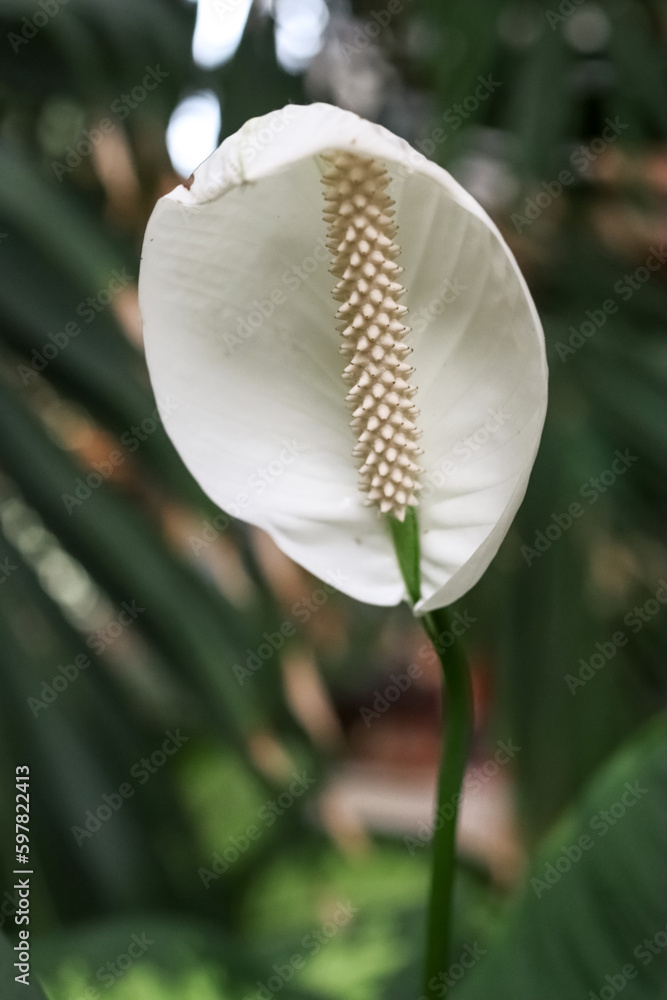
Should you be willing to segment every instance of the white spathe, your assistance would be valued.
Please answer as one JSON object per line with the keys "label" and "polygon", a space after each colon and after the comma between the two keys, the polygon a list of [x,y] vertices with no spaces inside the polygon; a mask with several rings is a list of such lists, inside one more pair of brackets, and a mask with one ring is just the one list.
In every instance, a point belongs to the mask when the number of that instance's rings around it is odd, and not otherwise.
{"label": "white spathe", "polygon": [[522,500],[539,443],[547,404],[547,372],[543,333],[533,302],[511,252],[482,208],[444,171],[385,129],[327,104],[288,107],[246,123],[197,169],[188,188],[180,185],[157,203],[146,232],[139,287],[149,369],[158,401],[165,400],[165,423],[178,452],[206,493],[224,510],[266,530],[287,554],[315,575],[357,599],[377,605],[394,605],[407,597],[387,525],[359,491],[343,368],[323,207],[323,153],[335,149],[380,159],[391,173],[390,193],[395,202],[408,334],[423,452],[419,517],[422,561],[422,599],[414,610],[419,614],[453,602],[475,584],[492,560]]}

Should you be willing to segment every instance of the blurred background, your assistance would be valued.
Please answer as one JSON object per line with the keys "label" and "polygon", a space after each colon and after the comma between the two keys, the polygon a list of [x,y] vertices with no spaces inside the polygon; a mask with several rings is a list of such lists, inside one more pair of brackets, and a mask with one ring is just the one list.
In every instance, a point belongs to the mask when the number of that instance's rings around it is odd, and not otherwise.
{"label": "blurred background", "polygon": [[[153,205],[249,118],[293,102],[328,101],[385,125],[449,170],[490,212],[518,259],[545,324],[550,368],[550,410],[526,500],[494,564],[477,587],[452,609],[475,677],[476,731],[461,820],[455,954],[463,956],[441,984],[461,997],[572,998],[618,987],[621,967],[635,963],[634,998],[666,997],[666,870],[659,836],[667,814],[663,658],[667,588],[664,517],[665,262],[667,258],[666,4],[639,0],[390,1],[302,0],[3,0],[0,15],[0,854],[3,996],[13,996],[15,767],[31,767],[32,964],[51,1000],[220,1000],[267,997],[417,1000],[434,784],[441,736],[439,664],[408,612],[357,605],[291,564],[261,532],[219,514],[188,476],[159,422],[142,352],[136,281],[143,233]],[[581,835],[596,849],[575,851]]]}

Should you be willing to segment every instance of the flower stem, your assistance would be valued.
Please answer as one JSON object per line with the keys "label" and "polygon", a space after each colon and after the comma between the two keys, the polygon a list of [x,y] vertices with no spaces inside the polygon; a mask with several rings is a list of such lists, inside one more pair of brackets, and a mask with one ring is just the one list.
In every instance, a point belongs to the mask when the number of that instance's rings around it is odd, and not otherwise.
{"label": "flower stem", "polygon": [[444,745],[437,790],[437,808],[432,841],[432,876],[428,909],[424,987],[424,996],[430,1000],[441,995],[442,980],[438,975],[447,971],[451,962],[452,905],[456,860],[456,832],[459,801],[473,727],[473,702],[470,675],[466,659],[458,642],[443,655],[440,637],[447,629],[447,620],[444,609],[423,616],[424,627],[439,656],[443,671],[443,716],[446,705],[447,716]]}
{"label": "flower stem", "polygon": [[[432,843],[432,874],[427,919],[424,1000],[434,1000],[442,995],[442,981],[438,974],[447,972],[451,961],[452,908],[454,879],[456,866],[456,832],[459,802],[474,721],[472,689],[469,669],[461,647],[457,641],[443,654],[442,636],[446,633],[453,636],[445,609],[439,609],[422,616],[422,623],[439,656],[443,672],[443,718],[446,713],[445,741],[438,782],[437,806]],[[420,598],[421,587],[418,519],[413,507],[409,507],[402,523],[391,516],[387,518],[397,558],[410,600],[415,605]]]}
{"label": "flower stem", "polygon": [[387,517],[394,547],[401,572],[410,600],[414,606],[419,600],[421,591],[419,529],[417,516],[414,507],[408,507],[403,521],[399,521],[392,516]]}

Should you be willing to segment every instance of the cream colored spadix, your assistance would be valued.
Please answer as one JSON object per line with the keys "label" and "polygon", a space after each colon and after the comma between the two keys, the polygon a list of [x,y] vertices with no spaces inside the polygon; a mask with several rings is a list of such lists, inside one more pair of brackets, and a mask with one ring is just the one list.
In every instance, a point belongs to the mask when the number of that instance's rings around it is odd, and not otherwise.
{"label": "cream colored spadix", "polygon": [[[545,417],[547,372],[541,325],[519,269],[493,222],[452,177],[388,131],[333,106],[318,104],[284,109],[248,122],[197,169],[189,187],[180,186],[157,203],[146,232],[139,281],[148,365],[158,400],[168,400],[164,424],[187,466],[209,496],[226,511],[266,530],[285,552],[317,576],[358,599],[381,605],[396,604],[407,596],[382,508],[398,517],[415,500],[420,531],[422,598],[414,610],[419,614],[455,601],[478,580],[499,548],[525,492]],[[193,554],[206,543],[193,536]]]}
{"label": "cream colored spadix", "polygon": [[405,359],[410,350],[403,340],[408,329],[400,320],[407,309],[398,302],[405,290],[397,279],[402,271],[395,259],[398,253],[393,201],[386,191],[391,179],[383,165],[374,160],[339,151],[324,157],[329,167],[324,177],[327,206],[324,217],[328,224],[329,246],[334,258],[333,273],[339,279],[333,294],[341,303],[338,313],[343,341],[341,352],[349,362],[342,375],[351,387],[347,396],[353,412],[351,424],[358,441],[353,453],[360,466],[360,488],[369,503],[403,521],[408,506],[417,506],[418,476],[418,412],[411,399],[417,390],[407,381],[414,371]]}

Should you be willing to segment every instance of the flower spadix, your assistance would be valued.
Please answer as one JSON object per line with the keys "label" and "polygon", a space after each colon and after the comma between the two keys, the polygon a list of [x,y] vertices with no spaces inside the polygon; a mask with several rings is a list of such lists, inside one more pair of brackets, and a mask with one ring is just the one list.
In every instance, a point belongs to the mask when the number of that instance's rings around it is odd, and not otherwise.
{"label": "flower spadix", "polygon": [[324,216],[329,224],[329,246],[334,258],[333,274],[339,278],[332,295],[341,302],[338,315],[343,321],[339,328],[343,339],[340,351],[349,361],[342,376],[351,386],[347,399],[353,410],[351,425],[359,440],[352,454],[361,461],[360,488],[369,503],[375,503],[381,511],[403,521],[408,505],[416,506],[417,476],[417,411],[411,399],[417,390],[405,380],[414,371],[404,360],[410,349],[403,341],[407,330],[400,317],[407,311],[398,301],[405,291],[397,279],[402,268],[394,261],[398,251],[392,198],[385,192],[391,180],[385,165],[373,159],[339,151],[324,158],[329,167],[324,176],[328,202]]}
{"label": "flower spadix", "polygon": [[545,419],[547,375],[542,330],[526,285],[505,242],[479,205],[445,172],[388,131],[337,108],[318,104],[288,108],[248,122],[197,169],[189,182],[158,201],[146,233],[140,278],[140,298],[149,368],[158,400],[168,400],[165,424],[186,465],[210,497],[224,510],[266,530],[283,550],[310,571],[358,599],[385,606],[407,597],[387,522],[415,508],[420,534],[422,597],[414,609],[418,614],[453,602],[477,581],[495,554],[524,495]]}

